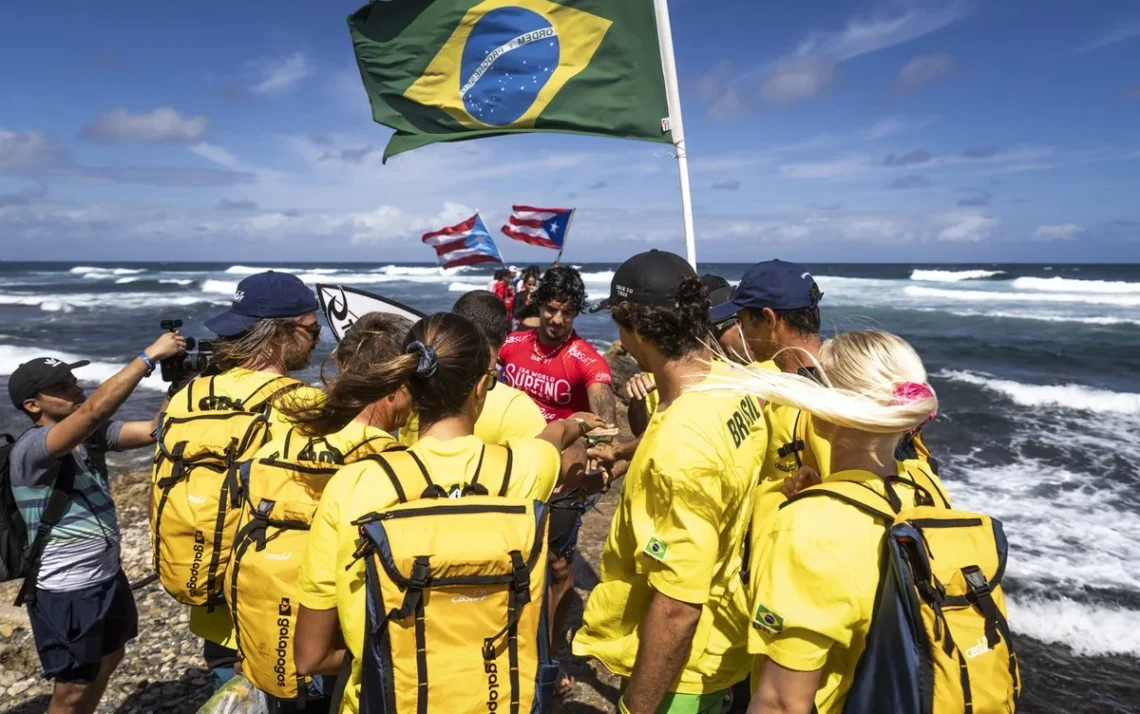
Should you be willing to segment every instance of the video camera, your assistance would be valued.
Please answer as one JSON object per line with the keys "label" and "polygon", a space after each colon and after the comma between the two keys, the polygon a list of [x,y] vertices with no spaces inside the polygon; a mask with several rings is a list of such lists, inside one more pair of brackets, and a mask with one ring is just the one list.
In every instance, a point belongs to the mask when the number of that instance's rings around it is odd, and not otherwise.
{"label": "video camera", "polygon": [[[188,376],[200,374],[207,370],[214,352],[215,341],[209,340],[196,340],[191,337],[186,337],[187,349],[183,354],[165,359],[160,361],[160,369],[161,379],[165,382],[176,384],[182,384]],[[179,319],[161,321],[160,326],[163,330],[174,331],[180,328],[184,322]]]}

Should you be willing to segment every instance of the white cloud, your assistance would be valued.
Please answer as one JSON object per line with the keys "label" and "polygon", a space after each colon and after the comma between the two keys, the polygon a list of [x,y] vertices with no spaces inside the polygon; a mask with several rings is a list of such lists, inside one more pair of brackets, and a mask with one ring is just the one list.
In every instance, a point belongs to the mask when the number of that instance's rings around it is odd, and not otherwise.
{"label": "white cloud", "polygon": [[227,168],[236,168],[240,166],[239,160],[228,150],[222,147],[202,142],[188,147],[191,152],[203,158]]}
{"label": "white cloud", "polygon": [[731,62],[723,61],[697,82],[697,96],[710,104],[709,115],[713,120],[743,116],[754,112],[759,104],[789,104],[818,95],[836,79],[838,63],[911,41],[936,31],[958,20],[966,14],[966,2],[957,0],[937,11],[913,8],[890,16],[851,20],[840,30],[811,33],[801,40],[793,52],[772,62],[751,69],[734,77]]}
{"label": "white cloud", "polygon": [[1069,223],[1067,224],[1055,224],[1039,225],[1034,231],[1033,235],[1035,239],[1042,240],[1065,240],[1072,239],[1086,232],[1087,228],[1082,225]]}
{"label": "white cloud", "polygon": [[807,57],[782,61],[762,81],[760,87],[760,96],[766,102],[778,105],[791,103],[814,96],[831,84],[836,74],[836,64],[832,61],[818,57]]}
{"label": "white cloud", "polygon": [[830,161],[806,162],[782,164],[778,167],[781,175],[792,178],[815,179],[847,179],[863,174],[871,168],[873,163],[869,157],[863,156],[854,156]]}
{"label": "white cloud", "polygon": [[944,53],[915,57],[902,66],[897,73],[894,85],[895,94],[903,94],[911,92],[942,77],[953,73],[955,69],[955,64],[951,56]]}
{"label": "white cloud", "polygon": [[123,108],[117,108],[98,117],[81,130],[81,137],[94,141],[107,144],[131,141],[173,143],[196,143],[200,141],[210,121],[203,115],[184,117],[179,111],[165,105],[152,111],[134,114]]}
{"label": "white cloud", "polygon": [[386,205],[369,212],[349,215],[344,221],[344,225],[350,230],[352,243],[380,242],[410,235],[418,234],[456,224],[471,217],[476,211],[463,204],[447,202],[439,213],[433,216],[411,215],[399,208]]}
{"label": "white cloud", "polygon": [[1133,25],[1118,28],[1108,32],[1098,37],[1081,44],[1071,50],[1074,53],[1082,53],[1096,50],[1129,40],[1140,37],[1140,25]]}
{"label": "white cloud", "polygon": [[286,56],[257,60],[250,63],[251,72],[255,78],[249,89],[255,94],[264,95],[270,95],[279,94],[289,90],[306,78],[313,74],[313,69],[306,55],[302,52],[295,52]]}
{"label": "white cloud", "polygon": [[999,219],[972,212],[952,212],[940,215],[938,221],[944,226],[938,235],[939,240],[958,242],[978,242],[990,236],[993,231],[1001,224]]}
{"label": "white cloud", "polygon": [[66,151],[56,142],[40,131],[33,130],[19,133],[0,129],[0,168],[40,167],[66,161]]}
{"label": "white cloud", "polygon": [[897,15],[872,19],[855,19],[848,22],[842,30],[812,33],[798,44],[795,54],[800,57],[822,56],[841,61],[909,42],[941,29],[963,17],[967,10],[965,2],[954,2],[936,11],[914,8]]}
{"label": "white cloud", "polygon": [[868,139],[875,140],[886,138],[903,132],[909,127],[909,123],[900,117],[888,117],[875,122],[867,131]]}

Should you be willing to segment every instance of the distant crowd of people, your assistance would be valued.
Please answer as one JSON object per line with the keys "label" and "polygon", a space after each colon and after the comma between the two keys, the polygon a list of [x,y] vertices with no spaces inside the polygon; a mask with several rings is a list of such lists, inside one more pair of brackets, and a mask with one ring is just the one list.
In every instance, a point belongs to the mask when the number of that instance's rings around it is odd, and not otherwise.
{"label": "distant crowd of people", "polygon": [[[597,661],[620,680],[617,711],[635,714],[870,712],[1014,712],[1021,684],[1000,589],[1007,548],[997,521],[953,509],[921,432],[940,406],[920,357],[905,340],[882,330],[855,330],[822,339],[819,286],[805,267],[774,259],[749,267],[738,284],[697,272],[678,255],[655,250],[635,255],[615,270],[607,299],[589,307],[581,275],[571,266],[497,270],[491,289],[468,292],[447,311],[416,321],[377,312],[358,318],[324,364],[319,389],[290,376],[308,366],[321,335],[314,293],[292,274],[271,271],[244,278],[229,309],[205,323],[219,337],[208,371],[174,384],[154,421],[120,422],[113,416],[143,378],[187,348],[178,332],[166,332],[88,397],[72,372],[86,365],[41,358],[21,365],[8,381],[12,402],[34,425],[4,454],[25,557],[7,576],[21,577],[44,676],[56,682],[49,712],[93,712],[138,626],[138,615],[121,565],[119,529],[107,479],[92,464],[92,452],[154,447],[150,516],[155,574],[172,598],[190,607],[190,631],[202,639],[204,663],[221,687],[242,679],[263,692],[269,712],[546,712],[555,698],[571,696],[578,684],[552,656],[571,637],[573,654]],[[576,633],[568,620],[583,515],[614,486],[620,487],[594,587]],[[585,311],[608,312],[639,371],[622,386],[629,429],[620,429],[611,365],[573,327]]]}

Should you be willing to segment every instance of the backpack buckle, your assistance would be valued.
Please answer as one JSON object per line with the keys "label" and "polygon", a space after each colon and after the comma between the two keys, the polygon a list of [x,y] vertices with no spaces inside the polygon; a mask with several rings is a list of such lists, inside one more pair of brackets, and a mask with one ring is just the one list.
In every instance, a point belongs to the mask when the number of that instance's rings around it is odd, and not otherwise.
{"label": "backpack buckle", "polygon": [[254,511],[254,517],[263,520],[267,520],[275,504],[275,501],[267,499],[261,499]]}
{"label": "backpack buckle", "polygon": [[992,589],[984,574],[978,566],[970,566],[962,569],[968,588],[969,593],[968,597],[975,603],[980,600],[987,597],[991,594]]}
{"label": "backpack buckle", "polygon": [[805,450],[805,442],[801,439],[795,439],[792,443],[786,444],[780,447],[777,453],[780,458],[784,458],[791,454]]}
{"label": "backpack buckle", "polygon": [[513,589],[515,591],[518,604],[527,604],[530,600],[530,574],[526,562],[524,561],[520,552],[516,550],[510,552],[513,567],[512,572]]}
{"label": "backpack buckle", "polygon": [[422,590],[428,586],[428,582],[430,575],[430,562],[428,556],[417,556],[414,562],[411,576],[408,580],[408,590]]}

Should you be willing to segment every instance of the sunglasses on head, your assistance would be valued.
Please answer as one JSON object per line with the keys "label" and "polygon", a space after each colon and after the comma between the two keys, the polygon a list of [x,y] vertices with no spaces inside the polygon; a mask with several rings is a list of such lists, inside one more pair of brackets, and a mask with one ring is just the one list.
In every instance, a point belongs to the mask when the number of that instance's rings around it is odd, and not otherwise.
{"label": "sunglasses on head", "polygon": [[314,340],[318,339],[322,329],[321,325],[319,323],[303,324],[298,323],[298,327],[307,331]]}

